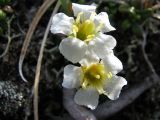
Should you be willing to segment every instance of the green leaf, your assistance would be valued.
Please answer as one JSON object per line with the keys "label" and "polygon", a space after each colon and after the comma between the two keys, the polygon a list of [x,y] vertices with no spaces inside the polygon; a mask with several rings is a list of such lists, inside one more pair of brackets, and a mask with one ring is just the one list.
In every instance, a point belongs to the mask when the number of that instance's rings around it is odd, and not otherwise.
{"label": "green leaf", "polygon": [[0,36],[1,34],[2,36],[3,30],[0,26]]}
{"label": "green leaf", "polygon": [[124,20],[121,25],[121,26],[124,31],[128,29],[130,26],[131,28],[131,24],[129,20]]}
{"label": "green leaf", "polygon": [[118,9],[120,12],[124,13],[128,13],[130,10],[130,6],[127,4],[121,4]]}
{"label": "green leaf", "polygon": [[7,4],[11,2],[11,0],[0,0],[0,4]]}
{"label": "green leaf", "polygon": [[134,24],[132,27],[132,30],[133,34],[137,35],[135,36],[140,36],[141,35],[141,31],[139,25]]}
{"label": "green leaf", "polygon": [[0,8],[0,20],[4,20],[6,17],[6,13],[2,10]]}
{"label": "green leaf", "polygon": [[72,5],[70,0],[60,0],[62,6],[66,14],[71,15],[72,11]]}

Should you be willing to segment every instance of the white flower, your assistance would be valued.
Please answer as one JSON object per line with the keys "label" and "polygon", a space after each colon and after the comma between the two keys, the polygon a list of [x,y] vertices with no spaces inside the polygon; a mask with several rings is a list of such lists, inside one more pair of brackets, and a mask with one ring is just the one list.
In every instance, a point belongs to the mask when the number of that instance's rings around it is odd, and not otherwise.
{"label": "white flower", "polygon": [[99,94],[103,94],[107,96],[112,100],[114,100],[118,98],[121,90],[123,86],[127,84],[127,81],[122,77],[117,76],[116,74],[122,70],[123,68],[121,61],[115,56],[114,57],[113,51],[106,56],[106,57],[101,60],[99,60],[99,58],[92,54],[86,54],[86,55],[80,62],[81,66],[79,67],[72,65],[67,65],[64,69],[64,77],[63,81],[62,86],[69,89],[75,88],[78,90],[77,91],[74,97],[74,101],[78,104],[81,105],[86,106],[91,109],[95,109],[96,108],[98,104]]}
{"label": "white flower", "polygon": [[115,28],[111,26],[108,17],[107,13],[103,12],[102,12],[97,15],[95,12],[96,7],[94,6],[85,5],[81,5],[73,3],[72,6],[73,11],[76,18],[75,21],[73,17],[69,17],[63,13],[59,13],[54,16],[52,22],[51,28],[50,29],[53,34],[60,33],[67,35],[67,38],[63,39],[59,47],[60,51],[64,56],[65,58],[74,63],[78,62],[85,56],[86,52],[91,51],[95,53],[101,58],[102,58],[116,46],[116,42],[115,38],[109,35],[106,35],[102,33],[104,32],[108,32],[114,30],[115,30]]}

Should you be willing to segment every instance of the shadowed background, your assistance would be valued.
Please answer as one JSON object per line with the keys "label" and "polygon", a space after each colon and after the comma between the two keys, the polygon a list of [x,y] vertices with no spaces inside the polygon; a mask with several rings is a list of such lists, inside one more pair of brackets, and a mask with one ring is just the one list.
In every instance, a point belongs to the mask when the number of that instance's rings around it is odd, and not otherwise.
{"label": "shadowed background", "polygon": [[[160,120],[160,89],[159,84],[160,64],[159,60],[160,54],[159,46],[160,47],[160,0],[93,0],[74,0],[73,2],[85,4],[90,4],[94,2],[97,6],[97,13],[103,11],[108,13],[111,25],[115,27],[116,31],[108,33],[116,38],[117,44],[115,51],[116,56],[122,61],[124,68],[119,74],[127,79],[128,85],[124,87],[119,99],[115,101],[110,101],[106,96],[101,96],[99,106],[95,111],[92,111],[98,119],[119,120]],[[38,9],[45,0],[0,0],[0,120],[6,120],[10,119],[15,120],[33,120],[33,105],[32,103],[34,78],[36,65],[41,43],[46,27],[55,4],[50,7],[40,21],[34,33],[23,64],[23,71],[24,75],[28,81],[26,84],[21,78],[18,71],[18,64],[22,45],[28,29]],[[71,103],[74,91],[63,90],[61,85],[63,77],[63,67],[70,63],[59,53],[58,46],[64,36],[60,35],[54,35],[49,32],[45,49],[44,54],[41,72],[39,92],[39,118],[49,120],[63,120],[72,119],[72,114],[74,115],[78,114],[73,112],[70,117],[67,110],[74,110],[75,105],[72,102],[70,106],[67,100]],[[63,6],[58,10],[72,16],[72,12],[70,10],[70,3],[69,1],[61,5]],[[63,94],[64,96],[64,105],[63,104]],[[65,94],[68,98],[65,99]]]}

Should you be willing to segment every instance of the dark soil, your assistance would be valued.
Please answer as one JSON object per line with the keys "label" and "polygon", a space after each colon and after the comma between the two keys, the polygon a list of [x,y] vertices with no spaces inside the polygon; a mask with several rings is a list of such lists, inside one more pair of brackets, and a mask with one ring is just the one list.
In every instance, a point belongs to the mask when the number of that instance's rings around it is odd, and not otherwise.
{"label": "dark soil", "polygon": [[[7,13],[9,20],[13,15],[15,16],[11,24],[11,35],[21,34],[19,36],[13,39],[10,45],[7,53],[4,57],[0,58],[0,120],[10,120],[8,119],[17,120],[33,120],[33,115],[32,98],[33,96],[32,91],[34,80],[35,70],[36,66],[42,38],[47,24],[49,19],[52,8],[49,9],[40,22],[35,32],[27,52],[23,66],[23,72],[28,81],[27,83],[22,80],[19,74],[18,69],[18,64],[21,50],[24,39],[29,26],[33,18],[36,11],[43,1],[39,0],[26,0],[14,0],[10,5],[14,11],[13,13]],[[62,86],[61,86],[63,74],[63,67],[69,63],[59,52],[58,47],[61,40],[60,36],[54,35],[50,33],[47,42],[42,66],[40,82],[39,97],[40,95],[39,104],[39,113],[40,119],[52,120],[56,120],[56,116],[64,116],[69,113],[64,109],[62,102]],[[113,32],[109,33],[115,37],[117,41],[117,45],[115,49],[115,53],[122,62],[124,66],[124,70],[119,74],[127,79],[128,85],[124,88],[122,92],[133,86],[133,85],[142,81],[148,76],[150,75],[150,70],[147,64],[144,59],[142,51],[141,46],[143,39],[141,35],[136,35],[130,31],[124,31],[120,28],[118,23],[114,20],[113,24],[115,24],[117,30]],[[123,110],[107,119],[110,120],[160,120],[160,88],[158,84],[146,91],[138,98],[134,102],[123,109]],[[154,33],[153,31],[149,31],[147,38],[146,53],[154,67],[158,75],[160,75],[160,49],[160,31]],[[7,41],[6,36],[6,32],[4,32],[4,35],[0,35],[0,55],[6,47]],[[155,23],[155,25],[159,30],[160,27],[160,22]],[[102,102],[107,98],[102,96]],[[100,10],[105,10],[103,5]],[[116,16],[117,20],[122,15]]]}

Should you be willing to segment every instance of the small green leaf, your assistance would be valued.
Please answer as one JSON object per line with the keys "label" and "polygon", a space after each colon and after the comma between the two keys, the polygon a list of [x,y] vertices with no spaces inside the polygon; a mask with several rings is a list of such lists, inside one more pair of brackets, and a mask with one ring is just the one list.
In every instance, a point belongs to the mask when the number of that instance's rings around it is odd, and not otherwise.
{"label": "small green leaf", "polygon": [[3,30],[0,26],[0,36],[1,34],[2,36]]}
{"label": "small green leaf", "polygon": [[11,0],[0,0],[0,4],[7,4],[11,2]]}
{"label": "small green leaf", "polygon": [[124,20],[121,25],[121,26],[123,30],[127,30],[131,25],[130,21],[126,20]]}
{"label": "small green leaf", "polygon": [[111,7],[115,7],[117,5],[113,2],[109,2],[109,6]]}
{"label": "small green leaf", "polygon": [[0,9],[0,20],[4,20],[6,17],[6,13],[4,12],[2,12],[4,11]]}
{"label": "small green leaf", "polygon": [[131,11],[130,10],[130,6],[127,4],[123,4],[119,6],[118,10],[123,13]]}
{"label": "small green leaf", "polygon": [[72,5],[70,0],[60,0],[62,6],[66,14],[71,15],[72,11]]}
{"label": "small green leaf", "polygon": [[141,31],[139,26],[137,25],[133,25],[132,28],[133,35],[134,34],[138,36],[142,35],[141,34]]}
{"label": "small green leaf", "polygon": [[79,0],[78,3],[83,4],[85,4],[85,0]]}

